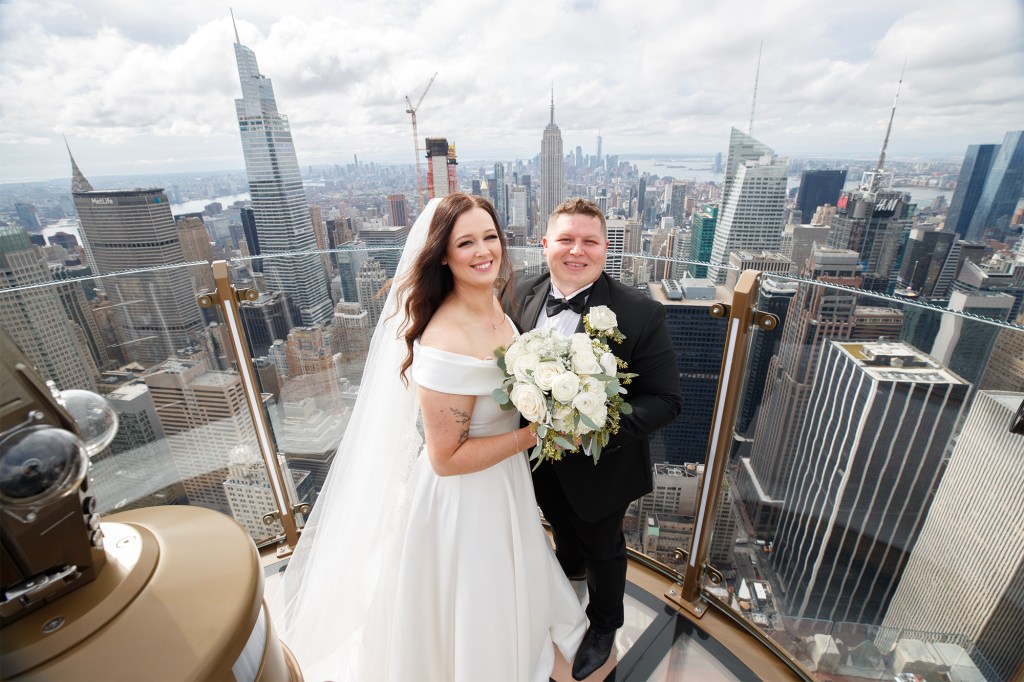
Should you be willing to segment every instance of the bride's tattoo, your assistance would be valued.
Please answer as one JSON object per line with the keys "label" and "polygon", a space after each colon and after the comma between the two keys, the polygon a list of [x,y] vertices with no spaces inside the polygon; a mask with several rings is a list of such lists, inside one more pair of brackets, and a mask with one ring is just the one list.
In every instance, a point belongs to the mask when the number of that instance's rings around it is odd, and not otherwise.
{"label": "bride's tattoo", "polygon": [[459,434],[459,443],[460,445],[466,442],[469,437],[469,431],[470,415],[465,411],[453,408],[449,408],[455,417],[457,423],[464,427]]}

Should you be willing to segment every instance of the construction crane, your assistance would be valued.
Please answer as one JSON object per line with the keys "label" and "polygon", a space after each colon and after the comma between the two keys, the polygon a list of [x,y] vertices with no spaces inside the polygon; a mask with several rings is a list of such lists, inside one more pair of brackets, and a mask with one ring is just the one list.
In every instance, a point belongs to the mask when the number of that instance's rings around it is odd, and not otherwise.
{"label": "construction crane", "polygon": [[414,151],[416,163],[417,191],[419,209],[421,213],[424,206],[424,201],[422,185],[422,179],[420,167],[420,149],[418,145],[418,138],[416,114],[424,98],[437,75],[436,71],[427,84],[419,98],[415,106],[413,106],[408,95],[405,98],[409,108],[405,112],[411,115],[414,143]]}

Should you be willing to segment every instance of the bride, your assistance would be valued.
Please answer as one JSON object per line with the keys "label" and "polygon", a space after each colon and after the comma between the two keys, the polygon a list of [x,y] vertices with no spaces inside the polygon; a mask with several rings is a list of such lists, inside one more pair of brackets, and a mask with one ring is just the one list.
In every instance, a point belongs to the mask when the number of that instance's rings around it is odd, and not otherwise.
{"label": "bride", "polygon": [[[327,480],[271,605],[272,616],[281,638],[296,655],[308,680],[548,680],[554,663],[554,645],[571,661],[587,625],[575,593],[560,569],[541,526],[524,449],[535,440],[515,411],[502,411],[490,394],[503,380],[493,350],[514,340],[516,332],[494,295],[495,279],[511,275],[505,241],[490,203],[478,197],[456,193],[430,203],[413,226],[375,333],[352,417]],[[422,413],[423,439],[417,430],[417,409]]]}

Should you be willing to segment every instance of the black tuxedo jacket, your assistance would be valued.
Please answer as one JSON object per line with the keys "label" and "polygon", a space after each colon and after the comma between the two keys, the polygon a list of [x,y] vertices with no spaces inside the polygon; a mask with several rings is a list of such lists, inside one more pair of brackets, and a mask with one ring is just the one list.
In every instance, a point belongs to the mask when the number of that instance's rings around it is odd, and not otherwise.
{"label": "black tuxedo jacket", "polygon": [[[613,436],[602,452],[597,464],[581,451],[569,454],[560,461],[543,463],[535,474],[540,476],[542,468],[551,467],[575,513],[585,521],[595,522],[654,489],[648,435],[672,422],[681,410],[682,401],[677,361],[665,320],[665,307],[637,290],[623,285],[603,273],[592,288],[584,315],[594,306],[607,305],[616,315],[619,329],[626,338],[622,343],[608,342],[614,355],[629,363],[626,371],[638,374],[627,387],[625,399],[633,409],[632,414],[621,416],[619,433]],[[514,284],[513,291],[503,290],[502,300],[505,310],[523,332],[534,328],[550,288],[550,275],[546,273]],[[577,331],[584,331],[582,317]]]}

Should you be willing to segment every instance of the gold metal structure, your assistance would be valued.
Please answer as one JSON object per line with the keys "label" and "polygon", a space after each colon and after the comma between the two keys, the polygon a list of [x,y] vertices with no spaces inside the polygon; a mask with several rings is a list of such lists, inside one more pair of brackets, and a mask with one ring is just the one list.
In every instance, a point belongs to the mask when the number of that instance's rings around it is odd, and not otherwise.
{"label": "gold metal structure", "polygon": [[751,332],[754,325],[768,331],[778,328],[777,316],[758,312],[754,308],[759,291],[760,271],[748,270],[741,273],[735,288],[731,305],[719,302],[711,306],[710,315],[727,320],[728,326],[704,474],[702,482],[693,539],[689,552],[685,554],[685,569],[678,599],[680,605],[699,619],[707,610],[708,603],[701,593],[702,580],[706,577],[714,584],[722,583],[722,574],[707,563],[722,482],[724,478],[736,415],[740,401]]}
{"label": "gold metal structure", "polygon": [[[288,487],[284,483],[287,472],[281,468],[263,407],[255,371],[248,350],[248,346],[238,307],[241,300],[254,301],[259,295],[255,289],[235,289],[231,283],[226,260],[212,263],[216,292],[200,294],[197,300],[200,307],[210,307],[215,303],[219,305],[223,313],[222,317],[228,334],[259,446],[274,495],[276,509],[270,522],[279,520],[285,532],[285,543],[277,550],[280,557],[291,555],[298,540],[298,529],[295,513],[297,509],[287,498]],[[265,523],[270,515],[264,515]]]}

